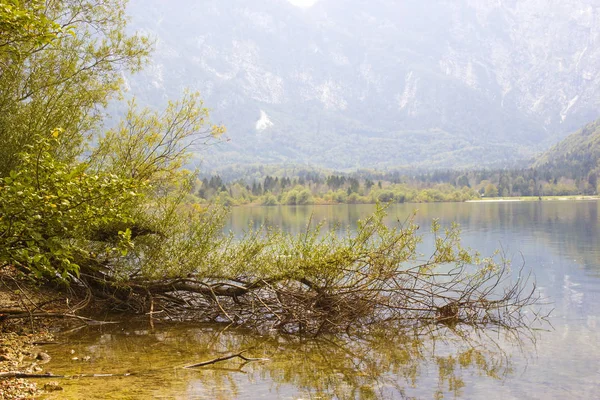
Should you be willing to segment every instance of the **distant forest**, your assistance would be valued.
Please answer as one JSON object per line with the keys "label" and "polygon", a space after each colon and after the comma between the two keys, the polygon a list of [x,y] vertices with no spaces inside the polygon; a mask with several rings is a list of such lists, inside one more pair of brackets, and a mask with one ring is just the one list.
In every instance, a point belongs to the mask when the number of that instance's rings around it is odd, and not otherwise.
{"label": "distant forest", "polygon": [[553,147],[533,161],[530,167],[507,169],[438,170],[400,169],[381,171],[363,169],[347,173],[329,171],[324,169],[286,165],[230,166],[219,173],[204,177],[196,182],[193,193],[205,201],[217,200],[225,205],[276,205],[280,204],[293,205],[316,204],[396,202],[456,202],[484,198],[507,197],[528,197],[586,195],[598,195],[598,176],[600,172],[600,119],[588,124]]}
{"label": "distant forest", "polygon": [[414,171],[391,171],[383,172],[364,170],[348,173],[331,172],[300,168],[259,166],[261,167],[244,167],[243,171],[233,168],[220,175],[207,176],[197,183],[194,194],[207,201],[216,200],[228,205],[272,205],[285,204],[290,205],[347,203],[404,202],[457,202],[481,198],[539,196],[596,195],[598,190],[597,171],[583,171],[578,168],[571,170],[565,167],[558,168],[548,167],[508,170],[483,170],[463,171],[458,170]]}

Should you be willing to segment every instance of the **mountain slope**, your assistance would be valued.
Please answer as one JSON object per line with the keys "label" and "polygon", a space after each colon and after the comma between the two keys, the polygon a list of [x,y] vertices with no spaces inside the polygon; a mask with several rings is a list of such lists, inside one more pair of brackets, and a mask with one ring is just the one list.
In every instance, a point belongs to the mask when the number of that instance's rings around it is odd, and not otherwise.
{"label": "mountain slope", "polygon": [[564,176],[576,178],[587,178],[591,175],[597,175],[600,171],[600,119],[588,124],[559,143],[554,146],[537,159],[534,165],[535,168],[549,170],[553,172],[556,176]]}
{"label": "mountain slope", "polygon": [[415,0],[321,0],[310,9],[300,9],[283,0],[207,0],[200,3],[190,0],[131,0],[132,28],[142,30],[157,38],[157,52],[145,73],[127,79],[133,93],[155,106],[168,97],[177,97],[185,86],[201,91],[216,120],[227,125],[231,141],[203,155],[208,167],[235,162],[293,162],[317,164],[333,168],[382,167],[390,165],[459,166],[506,163],[527,157],[555,142],[584,122],[597,118],[600,105],[600,7],[586,0],[500,0],[492,3],[473,0],[438,1],[434,4]]}

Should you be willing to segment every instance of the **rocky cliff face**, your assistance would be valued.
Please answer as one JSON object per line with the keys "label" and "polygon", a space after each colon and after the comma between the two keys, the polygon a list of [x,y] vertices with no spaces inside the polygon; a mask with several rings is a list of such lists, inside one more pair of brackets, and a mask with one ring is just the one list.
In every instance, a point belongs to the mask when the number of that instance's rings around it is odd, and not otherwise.
{"label": "rocky cliff face", "polygon": [[500,163],[527,157],[561,139],[566,133],[599,116],[600,104],[600,3],[596,0],[434,0],[321,0],[308,10],[295,7],[284,0],[247,1],[243,0],[131,0],[132,28],[144,31],[157,38],[157,50],[151,65],[140,75],[128,79],[134,94],[157,106],[165,97],[177,97],[184,86],[201,91],[216,120],[227,125],[231,142],[204,156],[210,164],[254,161],[273,162],[309,162],[337,168],[410,164],[448,166]]}

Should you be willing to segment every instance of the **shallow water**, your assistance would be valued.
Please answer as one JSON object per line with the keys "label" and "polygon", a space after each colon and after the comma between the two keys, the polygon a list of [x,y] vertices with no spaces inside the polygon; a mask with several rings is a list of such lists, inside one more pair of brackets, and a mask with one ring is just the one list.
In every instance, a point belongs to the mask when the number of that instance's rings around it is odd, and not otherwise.
{"label": "shallow water", "polygon": [[[544,330],[536,332],[534,345],[524,333],[520,341],[506,338],[502,333],[491,333],[489,338],[472,335],[467,340],[458,338],[446,327],[433,334],[405,337],[389,332],[347,343],[338,338],[325,338],[315,341],[277,336],[258,336],[247,331],[216,325],[157,324],[153,327],[145,320],[86,328],[58,336],[63,344],[49,346],[45,349],[54,358],[45,369],[57,374],[123,373],[132,372],[133,376],[84,378],[60,380],[65,390],[46,398],[163,398],[167,399],[340,398],[431,398],[435,397],[503,399],[596,398],[600,387],[600,232],[599,201],[557,201],[553,202],[459,203],[398,205],[389,209],[388,222],[403,221],[417,208],[417,221],[426,235],[431,218],[439,218],[444,225],[454,221],[461,223],[463,243],[488,254],[501,247],[517,268],[524,262],[525,269],[534,272],[539,292],[554,310]],[[353,229],[357,219],[371,214],[374,206],[356,205],[253,208],[235,208],[227,228],[239,233],[248,227],[268,223],[293,232],[302,231],[312,215],[312,221],[325,220],[325,226]],[[245,364],[237,359],[194,370],[181,368],[187,364],[208,360],[248,348],[247,356],[270,359]]]}

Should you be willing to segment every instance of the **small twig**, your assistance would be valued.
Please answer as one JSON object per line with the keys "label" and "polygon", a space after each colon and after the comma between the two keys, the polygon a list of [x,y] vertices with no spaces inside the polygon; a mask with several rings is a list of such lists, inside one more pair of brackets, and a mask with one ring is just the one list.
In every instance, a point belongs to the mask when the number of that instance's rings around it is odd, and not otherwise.
{"label": "small twig", "polygon": [[[27,311],[27,315],[23,314],[24,316],[29,318],[31,327],[31,330],[34,331],[34,321],[33,312],[35,309],[35,301],[34,303],[27,294],[21,287],[17,281],[17,280],[11,277],[11,279],[17,287],[21,296],[19,296],[19,303],[20,301],[22,307]],[[29,301],[34,305],[34,310],[31,310],[23,299],[23,297]]]}
{"label": "small twig", "polygon": [[156,311],[152,311],[145,313],[145,315],[149,315],[152,316],[158,314],[160,314],[166,312],[163,308],[162,310]]}
{"label": "small twig", "polygon": [[49,312],[47,313],[26,313],[10,314],[5,317],[8,319],[33,318],[71,318],[78,319],[84,322],[89,325],[95,325],[116,324],[120,321],[98,321],[93,319],[71,314],[59,313],[55,313]]}
{"label": "small twig", "polygon": [[218,307],[229,320],[233,323],[235,323],[235,320],[224,310],[219,301],[213,289],[212,285],[209,285],[209,288],[211,292],[213,299],[217,305]]}
{"label": "small twig", "polygon": [[66,375],[55,375],[51,373],[40,374],[30,373],[25,373],[18,371],[11,371],[7,372],[0,372],[0,379],[13,378],[63,378],[67,379],[74,378],[91,378],[114,377],[125,377],[135,375],[131,373],[117,374],[88,374]]}
{"label": "small twig", "polygon": [[81,281],[83,284],[86,290],[86,295],[84,299],[73,307],[69,306],[68,298],[67,301],[67,306],[70,310],[72,314],[86,307],[90,302],[92,298],[92,293],[89,287],[85,281]]}
{"label": "small twig", "polygon": [[209,365],[235,358],[240,358],[246,362],[257,361],[268,361],[268,358],[249,358],[241,355],[248,350],[244,350],[237,353],[202,362],[185,366],[183,368],[187,369]]}

